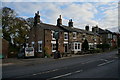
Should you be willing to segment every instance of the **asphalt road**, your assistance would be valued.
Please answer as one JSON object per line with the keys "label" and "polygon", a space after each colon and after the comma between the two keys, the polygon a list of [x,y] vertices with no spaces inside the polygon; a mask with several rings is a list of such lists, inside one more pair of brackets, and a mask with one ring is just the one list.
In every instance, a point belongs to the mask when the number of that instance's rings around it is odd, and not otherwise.
{"label": "asphalt road", "polygon": [[117,51],[115,51],[117,50],[101,54],[96,54],[84,56],[78,57],[72,57],[72,58],[56,60],[51,62],[39,64],[29,64],[19,65],[9,66],[5,66],[2,68],[3,72],[3,79],[27,79],[45,79],[49,80],[60,79],[69,79],[90,78],[112,78],[116,79],[119,78],[119,71],[118,69],[120,60],[119,59],[116,55]]}

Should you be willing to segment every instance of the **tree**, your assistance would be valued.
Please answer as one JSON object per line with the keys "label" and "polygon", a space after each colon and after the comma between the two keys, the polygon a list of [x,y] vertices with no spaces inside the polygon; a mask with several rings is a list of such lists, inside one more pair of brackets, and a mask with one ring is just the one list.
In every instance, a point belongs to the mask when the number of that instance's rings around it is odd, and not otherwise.
{"label": "tree", "polygon": [[89,48],[88,42],[85,38],[85,40],[82,44],[82,49],[83,51],[87,51]]}
{"label": "tree", "polygon": [[31,18],[27,18],[26,21],[29,26],[33,27],[34,23],[34,18],[30,17]]}
{"label": "tree", "polygon": [[27,36],[30,29],[30,28],[25,19],[20,17],[16,17],[17,14],[16,13],[13,9],[7,7],[3,7],[5,8],[2,8],[2,24],[3,38],[7,40],[8,41],[10,41],[8,42],[15,46],[19,46],[18,47],[22,44],[25,43],[26,39],[26,35]]}
{"label": "tree", "polygon": [[[34,18],[32,17],[28,18],[27,17],[26,21],[29,26],[32,27],[34,26]],[[42,23],[41,19],[40,22],[41,23]]]}

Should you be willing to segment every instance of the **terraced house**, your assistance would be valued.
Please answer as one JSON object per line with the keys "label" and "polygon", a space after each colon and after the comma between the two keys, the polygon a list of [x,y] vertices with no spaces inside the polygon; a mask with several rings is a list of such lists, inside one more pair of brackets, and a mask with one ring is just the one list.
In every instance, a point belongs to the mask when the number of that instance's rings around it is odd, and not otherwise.
{"label": "terraced house", "polygon": [[103,44],[108,44],[112,47],[115,48],[113,47],[117,47],[117,33],[113,32],[110,31],[106,29],[107,30],[104,30],[100,28],[97,26],[96,26],[92,28],[92,32],[97,33],[100,35],[101,35],[102,39],[101,37],[102,40],[101,40]]}
{"label": "terraced house", "polygon": [[40,22],[40,16],[38,11],[37,13],[35,13],[34,21],[34,25],[31,29],[30,33],[29,34],[29,45],[33,46],[35,50],[36,53],[43,53],[41,54],[47,53],[52,55],[56,50],[56,40],[55,36],[57,31],[59,33],[58,46],[58,51],[61,53],[77,53],[81,51],[82,49],[82,44],[86,38],[87,42],[88,41],[90,47],[88,48],[96,48],[96,45],[102,43],[101,40],[102,40],[100,35],[96,33],[94,33],[91,31],[89,31],[89,26],[87,26],[86,25],[85,30],[77,28],[74,27],[72,19],[68,21],[68,26],[66,26],[62,24],[62,21],[61,14],[57,20],[57,24],[55,25],[48,24]]}

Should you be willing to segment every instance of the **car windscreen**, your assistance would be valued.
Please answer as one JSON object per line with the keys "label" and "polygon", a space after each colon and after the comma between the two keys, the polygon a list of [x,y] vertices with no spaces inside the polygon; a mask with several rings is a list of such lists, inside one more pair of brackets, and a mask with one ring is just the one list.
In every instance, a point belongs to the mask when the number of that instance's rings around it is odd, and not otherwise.
{"label": "car windscreen", "polygon": [[33,51],[33,48],[26,48],[26,51],[29,52]]}

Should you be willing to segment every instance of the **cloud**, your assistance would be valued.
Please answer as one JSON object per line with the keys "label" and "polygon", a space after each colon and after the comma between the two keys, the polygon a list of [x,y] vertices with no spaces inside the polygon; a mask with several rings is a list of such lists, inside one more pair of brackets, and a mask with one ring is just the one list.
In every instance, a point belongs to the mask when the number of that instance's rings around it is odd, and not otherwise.
{"label": "cloud", "polygon": [[100,27],[105,29],[106,28],[110,28],[119,26],[117,25],[118,19],[118,13],[117,8],[118,10],[118,4],[113,2],[100,2],[102,3],[91,2],[87,3],[89,2],[3,2],[3,6],[7,6],[12,8],[20,15],[18,16],[23,16],[25,18],[30,17],[34,17],[34,13],[37,11],[40,11],[41,18],[42,22],[43,22],[56,25],[57,19],[60,16],[58,15],[62,15],[63,23],[63,25],[68,25],[68,21],[69,19],[73,19],[74,25],[76,27],[84,29],[85,25],[89,24],[91,26],[89,27],[96,25],[100,26]]}
{"label": "cloud", "polygon": [[107,28],[118,27],[118,9],[117,5],[119,4],[116,3],[109,3],[107,8],[106,6],[103,13],[101,13],[105,16],[99,21],[99,25],[103,27],[104,29]]}
{"label": "cloud", "polygon": [[103,0],[105,1],[101,0],[2,0],[2,2],[118,2],[120,0]]}

